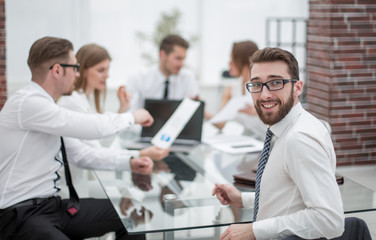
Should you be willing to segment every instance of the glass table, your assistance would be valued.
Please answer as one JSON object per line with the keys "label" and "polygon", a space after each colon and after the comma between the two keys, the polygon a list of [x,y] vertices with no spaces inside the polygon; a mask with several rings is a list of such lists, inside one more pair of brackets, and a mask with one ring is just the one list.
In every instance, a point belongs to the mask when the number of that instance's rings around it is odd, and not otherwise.
{"label": "glass table", "polygon": [[[206,145],[202,144],[193,149],[189,154],[173,153],[162,161],[156,162],[152,174],[148,175],[133,174],[129,172],[94,171],[104,191],[121,218],[129,234],[137,234],[159,232],[164,232],[164,239],[174,239],[174,231],[201,228],[226,226],[235,223],[248,223],[253,219],[253,209],[239,209],[221,205],[217,199],[210,195],[215,183],[233,183],[233,175],[255,167],[260,153],[244,154],[227,154],[214,149]],[[345,213],[376,210],[376,193],[344,177],[344,182],[340,187],[343,200]],[[239,187],[239,191],[254,191],[252,186]],[[215,228],[217,233],[219,237],[219,228]]]}

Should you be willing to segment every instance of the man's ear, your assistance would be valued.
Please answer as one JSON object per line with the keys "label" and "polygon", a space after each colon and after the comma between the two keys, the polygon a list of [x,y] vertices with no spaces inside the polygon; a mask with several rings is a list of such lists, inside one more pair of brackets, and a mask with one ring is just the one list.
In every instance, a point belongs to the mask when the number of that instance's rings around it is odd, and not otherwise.
{"label": "man's ear", "polygon": [[302,94],[303,90],[303,81],[300,80],[294,84],[294,94],[297,98],[298,97]]}
{"label": "man's ear", "polygon": [[49,71],[51,71],[53,76],[57,78],[61,75],[63,71],[62,67],[58,64],[54,64],[51,70]]}
{"label": "man's ear", "polygon": [[159,58],[162,60],[166,58],[167,55],[165,51],[164,50],[160,50],[159,54]]}

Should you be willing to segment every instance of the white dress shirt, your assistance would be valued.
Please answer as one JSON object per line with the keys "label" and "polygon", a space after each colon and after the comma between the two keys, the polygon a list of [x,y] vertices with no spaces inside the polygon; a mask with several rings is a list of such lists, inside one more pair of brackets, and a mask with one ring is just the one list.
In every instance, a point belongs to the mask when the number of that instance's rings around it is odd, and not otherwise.
{"label": "white dress shirt", "polygon": [[[127,128],[135,122],[132,114],[85,114],[72,111],[58,106],[47,92],[35,82],[31,82],[26,86],[13,94],[5,104],[0,114],[0,209],[8,207],[27,199],[48,197],[56,195],[59,190],[59,176],[57,172],[62,166],[60,150],[60,136],[77,138],[96,139],[113,135]],[[78,155],[67,149],[68,158],[72,160]]]}
{"label": "white dress shirt", "polygon": [[[126,84],[127,90],[132,94],[131,103],[131,111],[144,107],[144,101],[146,98],[157,99],[163,99],[165,86],[166,76],[160,71],[159,66],[155,66],[143,70],[132,76],[127,80]],[[168,77],[169,81],[168,92],[168,99],[176,100],[180,100],[186,97],[192,98],[197,97],[199,93],[196,80],[193,73],[186,69],[181,69],[177,75],[172,75]]]}
{"label": "white dress shirt", "polygon": [[[253,223],[253,229],[256,239],[277,239],[292,235],[296,235],[302,238],[309,239],[322,237],[331,238],[340,236],[344,229],[344,214],[343,205],[339,189],[335,177],[336,157],[330,135],[326,128],[319,120],[303,109],[300,102],[291,109],[284,119],[270,127],[273,134],[271,152],[262,177],[260,189],[259,206],[257,221]],[[243,206],[249,208],[254,206],[254,193],[242,193]]]}
{"label": "white dress shirt", "polygon": [[[91,140],[66,137],[64,140],[66,149],[70,151],[70,156],[75,155],[72,159],[74,164],[79,167],[87,169],[108,170],[130,170],[130,158],[139,158],[139,151],[132,151],[124,149],[108,148],[102,146],[99,140]],[[71,110],[78,112],[90,114],[97,114],[96,110],[94,110],[94,106],[89,101],[85,94],[74,91],[71,96],[65,96],[58,100],[58,105]]]}

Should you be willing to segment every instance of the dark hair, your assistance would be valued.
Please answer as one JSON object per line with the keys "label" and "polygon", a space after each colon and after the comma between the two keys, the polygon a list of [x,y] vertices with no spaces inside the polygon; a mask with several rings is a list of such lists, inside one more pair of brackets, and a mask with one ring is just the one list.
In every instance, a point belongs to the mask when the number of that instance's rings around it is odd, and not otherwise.
{"label": "dark hair", "polygon": [[189,48],[189,44],[185,39],[180,36],[175,34],[170,34],[172,35],[167,35],[161,42],[160,47],[160,51],[163,50],[167,55],[171,52],[173,51],[173,47],[176,46],[176,45],[184,48],[187,49]]}
{"label": "dark hair", "polygon": [[268,62],[282,61],[286,63],[288,66],[288,72],[290,75],[292,79],[296,79],[299,80],[299,68],[298,63],[296,59],[293,54],[285,50],[278,48],[264,48],[254,53],[251,59],[251,70],[253,65],[253,64],[257,63]]}
{"label": "dark hair", "polygon": [[69,60],[69,51],[73,51],[73,47],[72,43],[68,40],[59,38],[51,37],[44,37],[34,42],[30,49],[28,58],[27,62],[30,69],[32,73],[33,77],[43,78],[49,69],[50,66],[56,63],[63,63]]}
{"label": "dark hair", "polygon": [[[85,90],[87,86],[87,80],[84,75],[84,71],[89,68],[107,59],[112,60],[108,52],[104,47],[94,44],[88,44],[81,47],[76,54],[77,59],[80,64],[80,76],[77,80],[75,84],[75,90]],[[97,112],[102,113],[102,109],[100,103],[100,99],[102,93],[103,95],[103,100],[105,96],[106,90],[102,91],[95,89],[94,92],[94,98]]]}
{"label": "dark hair", "polygon": [[258,48],[257,44],[251,41],[244,41],[240,42],[236,42],[233,44],[232,53],[232,59],[236,68],[237,68],[238,72],[241,72],[243,67],[245,66],[249,67],[250,65],[250,58],[258,49]]}

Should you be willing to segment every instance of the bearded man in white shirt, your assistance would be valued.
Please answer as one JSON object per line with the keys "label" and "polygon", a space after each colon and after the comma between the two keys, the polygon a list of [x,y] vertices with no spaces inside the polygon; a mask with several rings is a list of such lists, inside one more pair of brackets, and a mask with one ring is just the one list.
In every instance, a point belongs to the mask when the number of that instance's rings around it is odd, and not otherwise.
{"label": "bearded man in white shirt", "polygon": [[[232,186],[224,184],[216,184],[212,193],[219,199],[222,204],[229,204],[236,207],[255,207],[255,218],[253,223],[232,225],[223,232],[220,239],[282,239],[293,235],[306,239],[313,239],[322,237],[331,238],[340,236],[344,230],[344,216],[343,205],[339,189],[335,177],[336,157],[329,132],[321,122],[302,108],[299,97],[303,89],[303,83],[299,78],[298,62],[290,52],[277,48],[266,48],[256,52],[252,57],[250,82],[246,86],[251,93],[258,115],[263,122],[268,125],[272,133],[270,147],[265,148],[269,155],[260,176],[260,181],[256,184],[256,193],[242,193]],[[257,184],[259,184],[259,191],[257,191]]]}
{"label": "bearded man in white shirt", "polygon": [[172,34],[165,37],[161,42],[159,52],[159,64],[143,70],[129,77],[126,83],[127,90],[131,95],[131,110],[132,110],[144,107],[144,101],[146,98],[155,99],[165,99],[180,100],[186,97],[194,99],[198,97],[199,93],[196,80],[194,73],[186,69],[183,69],[184,63],[189,45],[189,43],[179,35]]}
{"label": "bearded man in white shirt", "polygon": [[[69,199],[62,199],[58,196],[60,178],[58,171],[63,164],[63,159],[60,153],[62,142],[59,136],[86,139],[97,139],[113,135],[127,128],[135,123],[150,127],[154,120],[149,113],[143,109],[131,113],[115,114],[84,114],[59,107],[56,102],[60,96],[71,94],[74,89],[74,83],[79,74],[79,65],[74,55],[72,43],[64,39],[49,37],[45,37],[36,41],[32,46],[29,53],[28,64],[32,74],[32,82],[13,94],[5,104],[0,114],[0,239],[80,239],[100,236],[108,232],[116,231],[117,239],[128,239],[125,229],[108,199],[80,199],[78,205],[72,210]],[[113,169],[128,169],[138,173],[151,174],[153,164],[149,157],[132,158],[126,158],[121,161],[109,163]],[[75,149],[75,155],[67,149],[66,154],[68,159],[76,157],[85,158],[85,154],[78,154],[81,149]]]}

